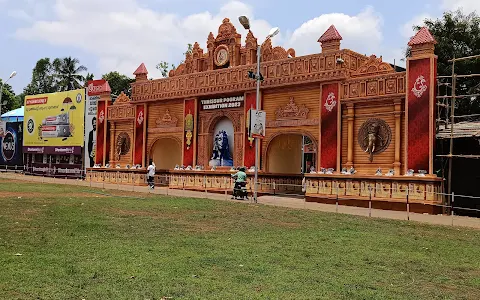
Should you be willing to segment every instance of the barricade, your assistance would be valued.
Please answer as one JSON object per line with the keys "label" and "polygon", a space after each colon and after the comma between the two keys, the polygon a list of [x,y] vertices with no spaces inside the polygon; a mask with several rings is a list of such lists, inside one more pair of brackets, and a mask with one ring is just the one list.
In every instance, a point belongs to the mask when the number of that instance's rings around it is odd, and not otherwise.
{"label": "barricade", "polygon": [[[404,205],[405,210],[384,210],[373,208],[372,204],[380,200],[375,198],[375,186],[368,186],[368,196],[362,201],[367,201],[365,207],[358,207],[342,205],[340,201],[351,200],[358,200],[358,197],[350,196],[340,192],[340,188],[338,184],[332,187],[334,204],[321,204],[306,201],[305,193],[306,189],[305,185],[278,183],[274,180],[269,183],[257,182],[259,203],[297,208],[316,209],[321,206],[324,211],[362,215],[368,217],[384,217],[414,221],[431,218],[437,216],[411,212],[411,205],[415,203],[417,207],[422,205],[442,209],[442,220],[437,224],[454,225],[467,221],[476,222],[476,218],[467,218],[462,215],[480,218],[480,197],[424,191],[420,193],[409,188],[402,191],[403,197],[395,199],[400,205]],[[80,176],[76,175],[46,176],[24,176],[33,174],[31,170],[23,166],[0,166],[0,177],[7,179],[18,179],[41,183],[52,183],[64,185],[67,192],[67,185],[73,185],[97,188],[135,192],[141,192],[158,195],[181,197],[188,197],[221,200],[228,200],[233,190],[233,180],[223,183],[224,189],[218,189],[214,192],[210,190],[205,176],[201,189],[192,190],[186,185],[185,178],[181,177],[179,184],[174,188],[170,187],[171,175],[161,174],[155,175],[155,189],[149,189],[146,179],[139,185],[128,179],[122,180],[118,171],[115,180],[111,180],[104,175],[102,182],[92,181],[92,174],[82,172]],[[430,201],[418,200],[421,198],[426,199],[425,193],[444,198],[443,203],[452,203],[447,205]],[[254,185],[251,181],[248,187],[248,198],[246,202],[254,204],[253,193]],[[383,188],[381,193],[394,193],[394,188],[387,189]],[[227,186],[232,186],[231,190]],[[445,218],[449,218],[447,223]]]}

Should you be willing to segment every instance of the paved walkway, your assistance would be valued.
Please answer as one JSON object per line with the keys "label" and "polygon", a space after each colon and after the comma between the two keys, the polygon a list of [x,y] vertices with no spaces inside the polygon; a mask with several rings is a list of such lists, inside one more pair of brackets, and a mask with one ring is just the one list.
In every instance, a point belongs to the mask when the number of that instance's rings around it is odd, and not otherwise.
{"label": "paved walkway", "polygon": [[[480,218],[474,218],[462,216],[438,215],[433,215],[395,211],[363,208],[348,206],[323,204],[310,202],[306,202],[303,198],[294,198],[282,196],[262,196],[257,199],[259,204],[298,209],[304,209],[315,210],[325,212],[338,213],[378,218],[402,220],[407,220],[437,225],[443,225],[469,227],[480,229]],[[58,179],[47,177],[31,176],[13,173],[0,173],[0,178],[28,181],[42,183],[50,183],[72,185],[133,192],[175,196],[181,197],[204,198],[217,200],[230,201],[230,195],[224,194],[172,189],[165,187],[156,187],[155,190],[151,190],[146,186],[122,185],[122,184],[90,182],[81,180],[71,179]],[[250,199],[249,201],[237,201],[244,203],[252,203]]]}

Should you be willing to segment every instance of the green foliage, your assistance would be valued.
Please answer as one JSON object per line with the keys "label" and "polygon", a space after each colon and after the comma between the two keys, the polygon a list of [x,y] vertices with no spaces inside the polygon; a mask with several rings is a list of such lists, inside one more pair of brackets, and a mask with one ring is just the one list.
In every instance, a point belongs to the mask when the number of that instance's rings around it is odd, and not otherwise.
{"label": "green foliage", "polygon": [[48,93],[52,93],[57,91],[56,80],[55,75],[55,71],[50,58],[43,58],[38,60],[35,66],[32,71],[32,77],[31,81],[24,89],[24,95],[31,95]]}
{"label": "green foliage", "polygon": [[2,180],[0,184],[0,192],[3,196],[0,224],[0,299],[160,299],[294,299],[480,299],[480,231],[467,228],[425,225],[414,222],[398,221],[232,202],[141,194],[122,191],[103,191],[83,187]]}
{"label": "green foliage", "polygon": [[17,99],[14,92],[12,88],[9,84],[3,84],[2,86],[2,82],[0,78],[0,84],[2,87],[2,96],[1,100],[2,104],[1,109],[1,114],[2,114],[17,108],[21,106],[22,105],[18,105]]}
{"label": "green foliage", "polygon": [[168,77],[168,74],[171,69],[175,69],[175,65],[171,64],[171,65],[168,63],[164,61],[162,61],[158,64],[157,64],[156,68],[161,71],[161,76],[165,78]]}
{"label": "green foliage", "polygon": [[[161,73],[162,77],[166,78],[167,77],[170,70],[175,70],[176,68],[176,66],[165,61],[162,61],[158,64],[157,64],[156,68],[161,71]],[[187,46],[187,48],[186,52],[183,53],[183,56],[186,56],[187,54],[191,54],[193,49],[193,45],[189,43]],[[178,64],[182,64],[184,62],[183,60]]]}
{"label": "green foliage", "polygon": [[43,58],[38,60],[32,72],[32,77],[31,81],[24,89],[24,94],[27,95],[50,93],[75,89],[83,88],[87,79],[79,73],[87,71],[86,67],[80,64],[78,59],[70,57],[65,58],[57,58],[52,61],[48,58]]}
{"label": "green foliage", "polygon": [[85,77],[79,73],[87,71],[86,67],[82,65],[79,65],[80,63],[78,59],[70,57],[68,57],[61,59],[55,59],[53,63],[55,70],[55,76],[57,80],[57,86],[59,91],[65,91],[77,89],[84,87]]}
{"label": "green foliage", "polygon": [[88,81],[94,80],[94,74],[90,73],[87,73],[86,77],[85,75],[84,87],[87,87],[88,83],[87,85]]}
{"label": "green foliage", "polygon": [[136,80],[131,78],[130,78],[116,71],[114,71],[103,75],[102,78],[108,81],[109,84],[111,88],[113,94],[117,96],[123,91],[126,95],[131,96],[131,84]]}
{"label": "green foliage", "polygon": [[[452,76],[452,63],[448,61],[455,57],[457,58],[476,55],[480,54],[480,17],[475,13],[465,14],[460,10],[452,12],[445,12],[441,18],[435,19],[424,19],[424,25],[415,26],[414,29],[419,30],[421,26],[426,26],[435,38],[438,43],[435,47],[435,53],[438,57],[437,67],[439,75]],[[457,78],[456,95],[474,94],[480,92],[480,77],[474,78]],[[456,115],[475,114],[480,113],[480,99],[476,98],[471,99],[467,98],[457,101],[456,111]],[[455,63],[455,73],[461,75],[480,74],[480,59],[474,59]],[[406,56],[410,56],[410,49],[407,49]],[[444,87],[440,93],[445,94]],[[452,94],[448,90],[448,95]]]}

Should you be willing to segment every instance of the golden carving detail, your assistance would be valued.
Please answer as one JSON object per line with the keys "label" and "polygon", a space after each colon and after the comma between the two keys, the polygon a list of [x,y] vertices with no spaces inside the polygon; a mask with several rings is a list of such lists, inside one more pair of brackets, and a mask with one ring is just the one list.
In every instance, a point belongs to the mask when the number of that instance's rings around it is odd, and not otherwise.
{"label": "golden carving detail", "polygon": [[185,135],[186,139],[186,143],[187,149],[190,149],[191,143],[192,145],[192,140],[194,127],[194,123],[193,116],[190,111],[189,112],[185,117],[185,130],[186,134]]}
{"label": "golden carving detail", "polygon": [[369,119],[363,123],[359,130],[358,135],[358,141],[360,148],[364,151],[369,154],[370,163],[373,161],[373,155],[378,154],[386,150],[390,144],[392,136],[392,132],[390,127],[384,120],[376,118],[372,118],[374,119]]}

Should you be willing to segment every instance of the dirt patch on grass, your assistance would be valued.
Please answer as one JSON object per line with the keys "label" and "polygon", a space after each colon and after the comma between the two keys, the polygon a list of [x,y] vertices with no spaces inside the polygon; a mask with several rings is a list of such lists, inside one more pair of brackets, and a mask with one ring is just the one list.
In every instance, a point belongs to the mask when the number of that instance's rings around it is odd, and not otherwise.
{"label": "dirt patch on grass", "polygon": [[129,210],[113,208],[107,208],[109,209],[104,209],[105,212],[115,215],[137,217],[135,216],[142,217],[149,217],[157,219],[161,218],[168,219],[176,219],[180,217],[182,213],[160,212],[156,212],[141,210]]}
{"label": "dirt patch on grass", "polygon": [[19,199],[20,196],[22,199],[37,198],[52,197],[71,198],[102,198],[109,197],[108,195],[104,195],[100,194],[83,192],[58,193],[40,192],[7,192],[3,191],[5,192],[0,192],[0,198],[4,198],[11,199],[15,198]]}
{"label": "dirt patch on grass", "polygon": [[43,197],[46,195],[52,195],[49,193],[45,193],[25,192],[8,192],[4,191],[0,193],[0,198],[19,198],[17,197],[26,198],[32,198]]}

